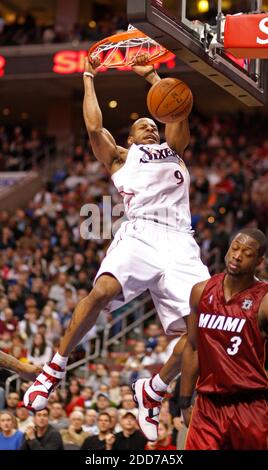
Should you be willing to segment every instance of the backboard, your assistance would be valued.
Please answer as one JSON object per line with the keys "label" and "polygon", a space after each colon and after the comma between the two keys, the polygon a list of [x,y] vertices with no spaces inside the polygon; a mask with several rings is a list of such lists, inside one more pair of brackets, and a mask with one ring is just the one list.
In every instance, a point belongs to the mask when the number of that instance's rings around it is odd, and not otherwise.
{"label": "backboard", "polygon": [[[189,19],[188,7],[191,2],[184,0],[128,0],[127,4],[128,18],[129,22],[172,52],[181,60],[214,82],[248,106],[261,106],[266,102],[267,94],[267,60],[237,60],[225,51],[223,45],[225,18],[222,8],[222,0],[215,1],[214,15],[214,21],[209,17],[209,23],[204,21]],[[262,9],[261,0],[240,1],[244,6],[243,13]]]}

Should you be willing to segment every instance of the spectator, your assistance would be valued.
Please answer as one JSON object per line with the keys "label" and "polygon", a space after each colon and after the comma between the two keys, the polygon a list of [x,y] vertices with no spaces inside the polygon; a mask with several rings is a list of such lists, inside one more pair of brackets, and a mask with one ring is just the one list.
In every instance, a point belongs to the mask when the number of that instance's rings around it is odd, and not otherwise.
{"label": "spectator", "polygon": [[133,352],[128,358],[125,364],[125,369],[128,370],[133,368],[133,363],[136,364],[137,362],[143,367],[145,367],[152,364],[153,362],[151,359],[150,355],[147,354],[146,349],[144,342],[145,341],[136,341],[133,348]]}
{"label": "spectator", "polygon": [[10,392],[7,397],[6,399],[7,405],[6,409],[13,415],[17,414],[16,413],[16,411],[19,401],[19,394],[16,392]]}
{"label": "spectator", "polygon": [[97,395],[101,394],[102,393],[106,395],[104,396],[108,396],[108,398],[110,398],[109,395],[109,386],[105,384],[101,384],[103,385],[100,385],[99,389],[99,393]]}
{"label": "spectator", "polygon": [[130,394],[132,394],[132,389],[130,385],[125,383],[123,383],[120,387],[121,394],[122,398],[123,399],[125,395]]}
{"label": "spectator", "polygon": [[113,401],[117,406],[121,401],[121,395],[120,386],[121,376],[119,371],[112,371],[110,372],[109,381],[109,396],[112,402]]}
{"label": "spectator", "polygon": [[82,388],[78,380],[73,378],[72,377],[69,384],[69,388],[66,401],[66,412],[67,416],[69,416],[73,410],[75,406],[80,406],[84,408],[84,398],[81,393]]}
{"label": "spectator", "polygon": [[158,336],[162,333],[162,329],[160,327],[157,323],[150,323],[146,329],[145,331],[146,337],[146,349],[148,352],[152,352],[156,346],[158,342]]}
{"label": "spectator", "polygon": [[54,428],[60,431],[60,430],[68,428],[69,424],[69,420],[66,416],[62,402],[56,401],[52,403],[51,404],[50,409],[49,422]]}
{"label": "spectator", "polygon": [[105,450],[112,450],[113,448],[114,443],[115,443],[116,438],[114,433],[111,432],[109,433],[105,436]]}
{"label": "spectator", "polygon": [[23,433],[17,429],[17,423],[16,419],[14,415],[8,411],[2,411],[0,414],[0,430],[1,428],[0,437],[0,450],[18,450],[21,445],[23,437]]}
{"label": "spectator", "polygon": [[130,385],[137,381],[138,379],[142,378],[146,378],[151,376],[150,372],[142,366],[142,365],[138,359],[133,359],[132,357],[131,364],[128,365],[128,369],[123,369],[122,374],[124,380]]}
{"label": "spectator", "polygon": [[29,307],[26,312],[25,317],[22,321],[19,322],[19,331],[23,339],[25,339],[26,346],[29,348],[35,334],[37,333],[38,329],[38,319],[39,315],[38,310],[34,307]]}
{"label": "spectator", "polygon": [[113,407],[110,407],[106,410],[109,415],[110,415],[111,419],[111,432],[115,434],[116,433],[122,431],[122,428],[119,422],[119,410]]}
{"label": "spectator", "polygon": [[64,273],[59,273],[57,281],[57,283],[52,286],[49,292],[49,298],[50,298],[56,301],[56,305],[59,310],[63,310],[66,305],[66,290],[68,289],[71,291],[73,300],[75,301],[76,297],[75,293],[76,291],[74,287],[68,282],[68,276]]}
{"label": "spectator", "polygon": [[52,342],[54,340],[60,337],[62,333],[62,330],[60,322],[58,313],[54,310],[53,311],[53,307],[47,304],[48,305],[45,305],[42,311],[40,318],[40,322],[45,324],[47,328],[46,333],[46,339],[47,339]]}
{"label": "spectator", "polygon": [[81,450],[106,450],[106,437],[111,431],[111,418],[109,414],[105,412],[101,412],[98,417],[97,422],[99,430],[99,434],[92,436],[86,438],[82,446],[81,445]]}
{"label": "spectator", "polygon": [[28,362],[27,359],[27,350],[25,346],[24,341],[18,334],[14,334],[12,339],[12,343],[9,353],[17,359],[22,362]]}
{"label": "spectator", "polygon": [[0,339],[0,349],[7,353],[11,350],[12,346],[12,334],[7,331],[4,331]]}
{"label": "spectator", "polygon": [[95,372],[90,375],[85,384],[87,386],[89,386],[93,388],[94,392],[98,391],[99,388],[101,384],[103,384],[107,385],[109,382],[108,371],[105,365],[101,363],[97,363],[99,364],[96,364]]}
{"label": "spectator", "polygon": [[93,402],[91,406],[91,408],[99,413],[105,411],[106,411],[107,408],[113,406],[117,406],[113,403],[112,403],[107,393],[102,392],[98,394],[97,395],[96,402]]}
{"label": "spectator", "polygon": [[48,362],[51,358],[52,354],[52,350],[51,346],[47,344],[46,340],[43,334],[39,333],[36,333],[33,338],[33,344],[31,350],[29,355],[28,353],[28,360],[33,363],[37,365],[41,366]]}
{"label": "spectator", "polygon": [[[59,388],[57,389],[56,389],[51,393],[49,401],[49,406],[52,406],[53,403],[58,402],[63,403],[64,399],[64,390],[60,390]],[[66,393],[66,390],[65,391]]]}
{"label": "spectator", "polygon": [[8,248],[14,248],[16,247],[16,243],[14,238],[14,234],[13,233],[8,226],[6,227],[4,226],[1,231],[0,238],[0,250],[4,250]]}
{"label": "spectator", "polygon": [[[168,339],[166,335],[159,335],[158,339],[158,343],[151,355],[151,359],[153,362],[153,364],[165,364],[170,356],[169,351],[168,345],[169,345]],[[172,349],[171,354],[173,350],[174,349]],[[178,340],[178,338],[175,339]],[[176,342],[174,345],[175,346]]]}
{"label": "spectator", "polygon": [[82,390],[81,395],[84,399],[84,407],[87,409],[89,409],[91,406],[93,402],[93,397],[94,393],[92,387],[84,386]]}
{"label": "spectator", "polygon": [[23,434],[28,426],[33,424],[33,418],[30,414],[29,410],[24,406],[23,401],[20,401],[17,406],[16,411],[16,415],[18,422],[18,428]]}
{"label": "spectator", "polygon": [[121,417],[126,414],[127,411],[132,413],[133,415],[137,417],[138,411],[132,393],[127,393],[123,396],[122,400],[121,405],[119,409],[119,417]]}
{"label": "spectator", "polygon": [[164,398],[162,402],[161,410],[160,411],[159,418],[162,422],[170,427],[172,426],[172,416],[170,410],[170,404],[168,399],[166,398]]}
{"label": "spectator", "polygon": [[96,435],[99,433],[99,429],[97,425],[97,421],[98,413],[93,409],[87,409],[85,413],[85,422],[82,426],[83,430],[86,432],[90,435]]}
{"label": "spectator", "polygon": [[16,318],[14,317],[12,308],[6,307],[3,311],[2,315],[2,319],[0,319],[0,337],[1,337],[3,333],[7,331],[12,334],[14,334],[14,333],[17,329],[18,322]]}
{"label": "spectator", "polygon": [[54,42],[55,40],[56,35],[54,30],[53,29],[48,27],[44,29],[43,36],[42,35],[43,43],[46,44],[50,44]]}
{"label": "spectator", "polygon": [[36,411],[34,418],[34,426],[30,425],[26,428],[24,439],[22,443],[21,450],[63,450],[63,444],[62,439],[60,433],[49,424],[49,410],[46,408],[41,411]]}
{"label": "spectator", "polygon": [[153,442],[147,442],[146,447],[145,445],[145,450],[176,450],[176,446],[172,444],[171,439],[171,432],[172,432],[168,424],[161,422],[159,422],[158,431],[158,437],[157,441]]}
{"label": "spectator", "polygon": [[143,450],[145,447],[147,441],[143,434],[137,428],[136,416],[131,412],[127,411],[122,417],[121,420],[122,432],[116,434],[114,443],[112,449],[115,450]]}
{"label": "spectator", "polygon": [[69,423],[68,429],[64,429],[60,430],[65,450],[66,449],[79,449],[85,440],[90,434],[83,429],[84,420],[84,416],[82,412],[78,411],[74,411],[70,414]]}

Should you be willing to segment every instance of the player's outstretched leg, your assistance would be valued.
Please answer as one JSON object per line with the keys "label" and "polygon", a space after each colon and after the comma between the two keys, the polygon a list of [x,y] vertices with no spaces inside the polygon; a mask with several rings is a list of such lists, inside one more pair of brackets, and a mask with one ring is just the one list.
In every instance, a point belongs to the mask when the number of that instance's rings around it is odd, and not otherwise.
{"label": "player's outstretched leg", "polygon": [[81,300],[76,307],[71,321],[61,342],[59,350],[54,356],[50,362],[43,367],[43,371],[38,375],[35,382],[29,387],[24,396],[24,403],[27,408],[37,411],[44,409],[47,405],[50,394],[59,385],[65,374],[65,370],[69,356],[72,351],[85,335],[85,333],[91,329],[95,323],[100,312],[109,302],[120,294],[121,290],[120,283],[111,275],[106,274],[99,277],[94,287],[88,296]]}

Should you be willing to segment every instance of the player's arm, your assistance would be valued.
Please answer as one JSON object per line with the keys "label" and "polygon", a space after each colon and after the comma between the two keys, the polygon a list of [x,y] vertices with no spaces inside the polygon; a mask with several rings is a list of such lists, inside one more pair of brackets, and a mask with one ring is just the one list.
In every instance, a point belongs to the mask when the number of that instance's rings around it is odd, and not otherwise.
{"label": "player's arm", "polygon": [[38,367],[31,364],[22,363],[14,357],[1,351],[0,352],[0,366],[16,373],[26,380],[33,380],[40,371],[41,369]]}
{"label": "player's arm", "polygon": [[84,75],[83,79],[84,81],[84,89],[83,112],[85,124],[87,129],[93,152],[96,158],[104,164],[110,172],[114,161],[117,157],[117,148],[115,140],[108,130],[103,127],[103,122],[102,115],[96,95],[94,85],[94,78],[97,73],[97,68],[100,63],[96,60],[90,63],[88,57],[85,60],[85,72],[88,72],[93,75],[93,79],[91,76]]}
{"label": "player's arm", "polygon": [[147,64],[148,60],[148,54],[145,53],[140,55],[136,57],[135,61],[135,65],[132,66],[133,71],[138,75],[143,77],[150,85],[153,85],[161,80],[160,76],[158,74],[153,65],[149,65]]}
{"label": "player's arm", "polygon": [[207,281],[196,284],[192,289],[190,299],[191,314],[186,318],[187,326],[187,340],[183,352],[182,359],[180,395],[179,405],[183,412],[185,423],[188,427],[190,417],[192,396],[194,391],[199,371],[198,364],[197,343],[198,323],[197,310],[200,299]]}
{"label": "player's arm", "polygon": [[[185,149],[188,145],[190,140],[190,134],[188,118],[183,121],[179,123],[172,123],[166,124],[165,129],[165,139],[171,149],[175,150],[178,154],[182,154]],[[152,65],[146,65],[148,58],[148,54],[144,54],[136,58],[136,65],[132,67],[133,69],[138,75],[143,76],[150,85],[154,85],[156,83],[161,80],[157,72]]]}
{"label": "player's arm", "polygon": [[268,339],[268,293],[267,293],[262,300],[262,302],[261,302],[258,314],[258,322],[259,328],[263,336],[267,339]]}
{"label": "player's arm", "polygon": [[190,139],[190,135],[189,122],[187,117],[186,119],[180,122],[170,123],[166,124],[165,129],[165,139],[170,148],[174,150],[181,156],[185,149],[189,145]]}

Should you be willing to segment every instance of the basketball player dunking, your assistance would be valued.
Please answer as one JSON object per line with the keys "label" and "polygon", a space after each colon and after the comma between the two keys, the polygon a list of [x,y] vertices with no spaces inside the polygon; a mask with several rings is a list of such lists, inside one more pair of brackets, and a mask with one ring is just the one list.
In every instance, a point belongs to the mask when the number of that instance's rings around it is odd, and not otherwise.
{"label": "basketball player dunking", "polygon": [[[110,133],[103,127],[101,111],[95,94],[94,81],[99,64],[98,60],[86,59],[84,78],[85,91],[83,108],[85,122],[95,157],[106,166],[117,189],[123,197],[127,222],[122,223],[97,273],[93,290],[77,306],[69,326],[61,342],[59,350],[34,383],[27,391],[24,398],[25,405],[37,409],[44,408],[50,393],[63,377],[69,354],[86,333],[95,323],[100,311],[111,302],[111,310],[131,300],[149,288],[165,333],[175,335],[185,329],[185,323],[183,317],[189,314],[189,298],[191,289],[194,284],[209,277],[208,271],[201,261],[199,255],[199,248],[193,237],[189,205],[189,191],[190,177],[181,156],[189,141],[188,119],[178,123],[165,124],[165,143],[160,144],[160,137],[156,124],[152,119],[140,118],[131,126],[128,138],[128,148],[119,147]],[[158,416],[161,403],[169,382],[178,374],[180,357],[183,341],[180,341],[172,356],[161,372],[151,379],[139,379],[135,385],[135,393],[139,408],[139,423],[142,430],[149,440],[156,440],[157,436]],[[146,57],[140,57],[133,68],[136,73],[144,77],[151,85],[161,79],[150,65],[144,65]]]}

